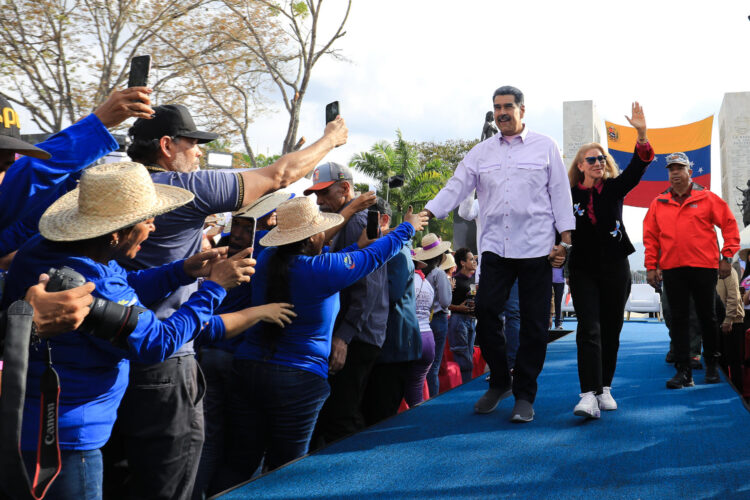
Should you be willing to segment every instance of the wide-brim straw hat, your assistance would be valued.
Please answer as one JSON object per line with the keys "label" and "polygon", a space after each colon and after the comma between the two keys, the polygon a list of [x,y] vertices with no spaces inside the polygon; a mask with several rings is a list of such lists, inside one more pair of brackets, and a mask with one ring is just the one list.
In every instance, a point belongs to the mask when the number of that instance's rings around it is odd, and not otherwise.
{"label": "wide-brim straw hat", "polygon": [[259,219],[272,212],[277,209],[280,204],[296,196],[292,193],[282,191],[278,191],[263,196],[259,198],[254,202],[233,213],[233,217],[248,218],[252,218]]}
{"label": "wide-brim straw hat", "polygon": [[88,239],[108,234],[170,211],[193,200],[194,196],[191,192],[181,188],[154,183],[145,167],[136,162],[118,162],[95,166],[87,169],[83,173],[78,187],[59,198],[44,213],[39,222],[39,231],[46,239],[54,241],[75,241]]}
{"label": "wide-brim straw hat", "polygon": [[440,270],[446,271],[456,266],[457,265],[454,257],[452,254],[448,253],[449,254],[445,254],[439,267]]}
{"label": "wide-brim straw hat", "polygon": [[421,242],[422,246],[416,249],[414,256],[415,260],[425,261],[438,256],[450,249],[451,243],[449,242],[443,242],[435,233],[428,233],[422,238]]}
{"label": "wide-brim straw hat", "polygon": [[422,261],[417,259],[416,256],[416,252],[414,249],[410,249],[411,259],[416,263],[420,263],[425,264]]}
{"label": "wide-brim straw hat", "polygon": [[344,217],[338,214],[320,212],[319,208],[311,198],[305,197],[296,197],[280,204],[277,209],[277,226],[270,230],[260,241],[261,245],[267,247],[284,245],[300,241],[344,222]]}

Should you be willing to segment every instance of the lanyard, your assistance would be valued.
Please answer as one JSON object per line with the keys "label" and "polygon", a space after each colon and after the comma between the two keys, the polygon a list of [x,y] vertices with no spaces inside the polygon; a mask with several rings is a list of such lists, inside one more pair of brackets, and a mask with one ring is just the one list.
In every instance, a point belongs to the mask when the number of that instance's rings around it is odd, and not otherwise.
{"label": "lanyard", "polygon": [[47,343],[47,366],[41,378],[41,401],[40,430],[34,478],[30,483],[19,449],[26,385],[29,347],[32,329],[33,308],[25,301],[16,301],[8,308],[6,334],[4,349],[4,365],[0,403],[0,473],[5,491],[14,498],[32,498],[39,500],[44,496],[61,469],[61,463],[58,436],[58,410],[60,387],[59,378],[52,365],[50,347]]}

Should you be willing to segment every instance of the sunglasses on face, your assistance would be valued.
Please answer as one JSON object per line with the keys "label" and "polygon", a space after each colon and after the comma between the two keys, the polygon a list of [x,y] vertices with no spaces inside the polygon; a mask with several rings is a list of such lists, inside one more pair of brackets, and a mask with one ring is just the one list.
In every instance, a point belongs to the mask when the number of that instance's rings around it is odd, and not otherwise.
{"label": "sunglasses on face", "polygon": [[594,165],[598,162],[606,162],[606,156],[604,155],[599,155],[595,157],[587,157],[585,158],[586,162],[590,165]]}

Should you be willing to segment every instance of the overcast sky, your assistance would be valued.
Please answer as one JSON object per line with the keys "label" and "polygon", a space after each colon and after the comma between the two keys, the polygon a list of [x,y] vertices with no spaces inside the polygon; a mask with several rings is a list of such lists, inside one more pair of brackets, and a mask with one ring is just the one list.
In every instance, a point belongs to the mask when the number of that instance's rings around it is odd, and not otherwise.
{"label": "overcast sky", "polygon": [[[724,92],[750,91],[750,66],[747,59],[750,46],[750,3],[743,1],[680,1],[662,0],[645,2],[553,1],[504,2],[498,1],[402,1],[354,1],[346,31],[336,46],[350,62],[323,60],[315,67],[312,84],[303,105],[300,132],[310,141],[320,136],[324,123],[324,107],[328,101],[338,100],[350,130],[349,143],[330,154],[328,158],[347,163],[353,154],[368,149],[376,140],[393,140],[399,127],[407,140],[417,141],[478,138],[486,111],[491,110],[491,94],[499,85],[510,84],[518,87],[526,94],[526,125],[531,129],[552,136],[562,147],[562,101],[593,99],[602,119],[624,124],[632,99],[641,101],[650,127],[666,127],[689,123],[715,114],[712,154],[712,190],[720,193],[718,114]],[[255,124],[257,153],[278,153],[286,127],[285,111],[259,119]],[[632,240],[641,241],[641,223],[646,209],[629,208],[624,219]],[[335,0],[324,2],[324,14],[336,14],[343,1]]]}

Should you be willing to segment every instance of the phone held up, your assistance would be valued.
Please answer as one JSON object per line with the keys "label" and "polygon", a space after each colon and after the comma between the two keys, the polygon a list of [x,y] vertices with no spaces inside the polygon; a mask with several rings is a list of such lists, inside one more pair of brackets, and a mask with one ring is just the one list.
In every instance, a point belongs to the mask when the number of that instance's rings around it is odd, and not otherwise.
{"label": "phone held up", "polygon": [[336,119],[336,117],[340,114],[339,103],[338,101],[333,101],[326,106],[325,112],[326,124]]}
{"label": "phone held up", "polygon": [[379,235],[380,215],[379,211],[371,210],[367,212],[367,220],[366,233],[368,239],[376,239]]}
{"label": "phone held up", "polygon": [[[249,232],[249,246],[254,247],[255,243],[255,238],[257,222],[256,218],[252,217],[243,217],[242,220],[246,222],[242,225],[244,226],[245,230]],[[248,257],[253,258],[254,253],[255,249],[253,247],[253,251]]]}
{"label": "phone held up", "polygon": [[131,61],[128,83],[128,88],[134,87],[147,86],[151,63],[151,55],[135,56]]}

